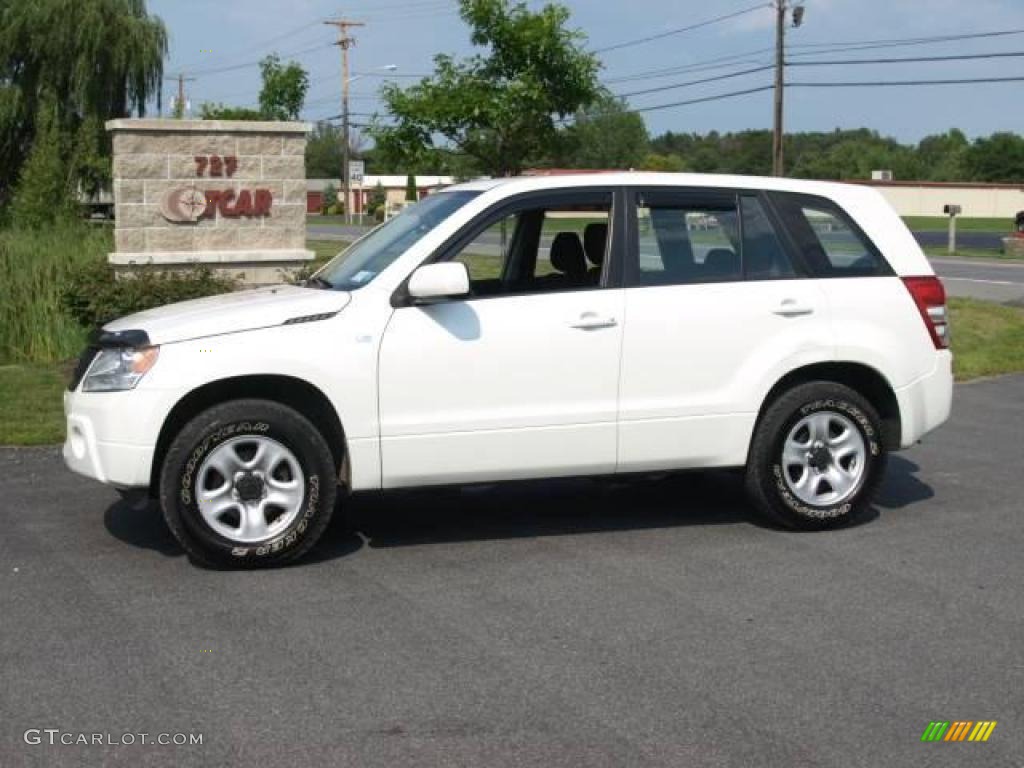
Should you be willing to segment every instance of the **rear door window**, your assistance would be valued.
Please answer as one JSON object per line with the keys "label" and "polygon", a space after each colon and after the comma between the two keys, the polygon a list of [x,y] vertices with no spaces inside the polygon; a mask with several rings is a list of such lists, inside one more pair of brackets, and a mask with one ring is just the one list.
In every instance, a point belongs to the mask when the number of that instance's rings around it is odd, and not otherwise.
{"label": "rear door window", "polygon": [[626,265],[628,285],[635,286],[792,279],[800,276],[757,193],[710,188],[649,188],[638,191],[633,209],[633,242]]}
{"label": "rear door window", "polygon": [[635,227],[636,247],[630,251],[636,256],[628,266],[629,280],[632,285],[668,285],[741,280],[742,272],[739,218],[735,196],[710,193],[693,195],[666,190],[644,191],[638,198],[635,208]]}
{"label": "rear door window", "polygon": [[838,205],[826,199],[808,195],[773,192],[769,194],[781,214],[787,230],[812,274],[817,277],[854,277],[892,274],[891,269],[873,243]]}

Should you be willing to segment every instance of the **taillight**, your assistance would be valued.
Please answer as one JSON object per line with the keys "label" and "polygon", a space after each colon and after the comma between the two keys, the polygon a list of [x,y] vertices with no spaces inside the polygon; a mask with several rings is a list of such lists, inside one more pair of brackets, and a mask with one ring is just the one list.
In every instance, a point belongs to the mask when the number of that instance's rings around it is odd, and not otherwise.
{"label": "taillight", "polygon": [[944,286],[937,276],[916,276],[902,278],[919,311],[936,348],[941,349],[948,348],[950,340],[950,334]]}

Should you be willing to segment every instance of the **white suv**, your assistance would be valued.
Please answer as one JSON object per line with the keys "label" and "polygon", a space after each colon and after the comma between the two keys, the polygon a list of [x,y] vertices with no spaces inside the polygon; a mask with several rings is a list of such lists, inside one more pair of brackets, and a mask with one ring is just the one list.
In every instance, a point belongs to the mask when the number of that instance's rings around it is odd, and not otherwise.
{"label": "white suv", "polygon": [[240,566],[278,564],[308,551],[329,523],[339,491],[745,465],[747,490],[758,508],[779,524],[803,530],[841,525],[871,503],[889,451],[909,446],[948,418],[953,393],[944,289],[906,227],[877,192],[865,187],[750,177],[619,173],[478,181],[434,193],[357,242],[302,286],[281,286],[192,301],[137,314],[109,324],[84,354],[65,400],[67,420],[66,462],[73,470],[122,489],[147,487],[160,501],[167,524],[194,560]]}

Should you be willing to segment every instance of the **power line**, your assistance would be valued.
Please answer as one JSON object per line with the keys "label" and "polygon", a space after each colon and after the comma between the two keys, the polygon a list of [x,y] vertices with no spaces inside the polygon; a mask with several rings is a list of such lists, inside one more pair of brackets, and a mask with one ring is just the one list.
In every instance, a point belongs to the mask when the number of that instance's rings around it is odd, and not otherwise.
{"label": "power line", "polygon": [[694,104],[703,103],[725,99],[771,90],[775,87],[773,84],[763,86],[699,98],[682,101],[656,105],[628,110],[632,112],[641,113]]}
{"label": "power line", "polygon": [[[944,61],[1022,57],[1024,52],[999,52],[984,54],[961,54],[942,56],[866,59],[791,62],[787,62],[787,66],[818,66],[843,65],[926,62],[940,62]],[[771,69],[773,65],[764,65],[721,75],[654,87],[615,95],[624,98],[684,88],[747,75]]]}
{"label": "power line", "polygon": [[267,47],[283,40],[315,27],[319,25],[325,17],[319,17],[316,19],[306,23],[301,26],[276,36],[263,41],[251,44],[247,47],[250,49]]}
{"label": "power line", "polygon": [[787,66],[817,66],[871,64],[894,64],[916,62],[938,62],[960,60],[991,59],[1000,58],[1011,58],[1024,56],[1024,50],[1014,52],[998,52],[979,54],[959,54],[923,57],[908,57],[863,59],[787,62]]}
{"label": "power line", "polygon": [[615,44],[595,49],[592,53],[601,53],[642,44],[662,39],[679,34],[711,25],[734,18],[768,7],[764,2],[744,9],[664,32]]}
{"label": "power line", "polygon": [[1024,76],[1011,76],[1009,77],[997,77],[950,79],[888,81],[862,81],[852,82],[848,81],[836,82],[787,82],[787,87],[868,87],[940,85],[1017,82],[1024,81]]}
{"label": "power line", "polygon": [[[414,19],[418,20],[442,16],[448,14],[437,14],[440,9],[450,7],[446,2],[435,6],[415,4],[405,4],[390,6],[374,6],[373,11],[385,11],[389,12],[380,18],[381,22],[387,19]],[[208,76],[259,66],[262,59],[258,59],[229,65],[194,70],[194,74]],[[316,20],[271,39],[267,42],[250,46],[254,48],[259,48],[286,38],[322,23],[327,17],[321,17]],[[282,59],[296,58],[311,53],[333,47],[334,44],[321,44],[292,52],[280,54]],[[413,15],[403,14],[399,17],[394,17],[394,12],[401,10],[406,7]],[[404,74],[397,77],[420,77],[415,74]],[[430,11],[422,15],[416,14],[416,11]],[[373,19],[374,13],[368,14]]]}
{"label": "power line", "polygon": [[353,76],[370,77],[377,77],[390,79],[393,78],[418,78],[431,77],[435,73],[415,73],[373,72],[355,72]]}
{"label": "power line", "polygon": [[[749,54],[743,54],[700,62],[689,65],[677,66],[639,72],[628,75],[605,79],[606,84],[620,83],[633,81],[654,79],[692,72],[708,71],[752,64],[758,64],[762,62],[746,57],[758,53],[764,53],[771,49],[760,49]],[[711,63],[720,61],[727,63]]]}
{"label": "power line", "polygon": [[[1010,36],[1024,34],[1024,29],[1005,30],[914,38],[896,38],[876,40],[821,43],[808,43],[789,45],[786,50],[797,48],[830,48],[824,53],[833,53],[848,50],[863,50],[894,47],[909,47],[919,45],[927,45],[966,40]],[[821,55],[821,51],[797,51],[790,54],[792,56],[806,56]]]}
{"label": "power line", "polygon": [[[253,61],[203,70],[196,70],[193,74],[208,76],[244,69],[260,65],[262,59]],[[282,59],[287,59],[296,58],[312,52],[323,50],[334,46],[331,42],[326,44],[320,44],[309,48],[280,55]]]}
{"label": "power line", "polygon": [[774,65],[769,64],[726,74],[678,83],[654,87],[615,95],[621,98],[625,98],[670,90],[679,89],[696,85],[719,81],[773,69]]}
{"label": "power line", "polygon": [[[299,34],[318,25],[325,16],[309,22],[286,32],[278,35],[258,42],[246,45],[247,50],[261,49],[272,45],[276,43]],[[219,52],[213,58],[215,62],[221,56]]]}
{"label": "power line", "polygon": [[[1024,81],[1024,76],[1000,77],[926,80],[884,81],[833,82],[787,82],[786,87],[873,87],[947,85],[1016,82]],[[716,101],[771,90],[774,85],[765,85],[759,87],[724,93],[711,96],[632,109],[628,112],[641,113],[701,103]]]}
{"label": "power line", "polygon": [[[896,38],[854,41],[836,41],[825,43],[808,43],[790,44],[786,46],[788,56],[787,63],[795,63],[788,60],[794,57],[817,56],[840,52],[847,50],[853,51],[895,47],[909,47],[967,40],[1024,34],[1024,29],[1005,30],[911,38]],[[746,58],[771,52],[774,48],[760,48],[729,55],[696,61],[686,65],[635,72],[628,75],[607,79],[607,84],[659,77],[718,68],[714,65],[720,64],[723,68]],[[834,50],[819,50],[793,51],[798,48],[826,48]]]}

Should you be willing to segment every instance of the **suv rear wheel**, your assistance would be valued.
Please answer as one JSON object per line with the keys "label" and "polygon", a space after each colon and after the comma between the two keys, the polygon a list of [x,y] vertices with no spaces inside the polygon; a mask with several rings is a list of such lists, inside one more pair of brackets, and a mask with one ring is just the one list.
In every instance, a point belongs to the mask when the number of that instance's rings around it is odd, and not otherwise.
{"label": "suv rear wheel", "polygon": [[886,457],[878,414],[871,404],[856,391],[842,384],[822,381],[798,385],[772,402],[758,424],[751,446],[746,473],[746,489],[761,512],[774,522],[789,528],[815,530],[833,527],[847,522],[867,509],[883,477]]}
{"label": "suv rear wheel", "polygon": [[255,567],[282,564],[307,552],[322,534],[332,516],[336,487],[333,455],[322,435],[300,412],[276,402],[254,399],[233,401],[215,406],[194,417],[177,435],[169,448],[161,473],[160,502],[167,525],[189,555],[196,561],[217,567]]}

